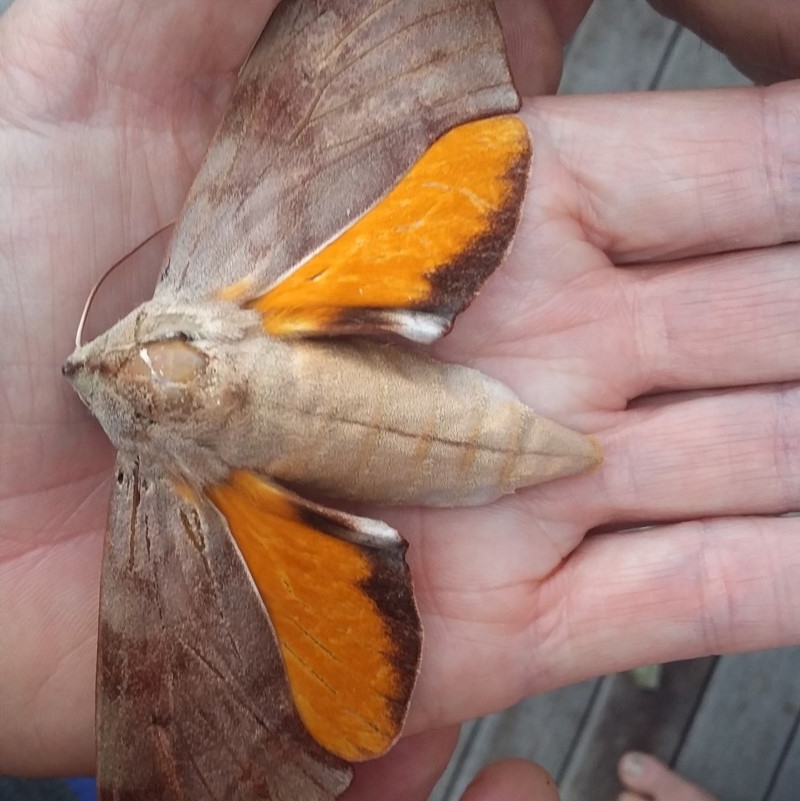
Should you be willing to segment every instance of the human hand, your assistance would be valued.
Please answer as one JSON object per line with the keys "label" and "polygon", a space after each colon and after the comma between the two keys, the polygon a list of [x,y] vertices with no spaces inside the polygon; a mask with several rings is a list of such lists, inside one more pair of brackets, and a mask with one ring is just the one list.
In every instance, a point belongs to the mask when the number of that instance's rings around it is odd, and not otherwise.
{"label": "human hand", "polygon": [[[800,30],[800,7],[784,0],[648,0],[651,6],[663,15],[684,25],[726,55],[739,70],[757,82],[767,84],[800,77],[800,38],[795,33]],[[561,62],[556,53],[560,43],[569,39],[592,4],[592,0],[546,0],[529,4],[524,0],[498,0],[497,4],[504,26],[512,69],[519,89],[525,96],[555,91],[559,83]]]}
{"label": "human hand", "polygon": [[767,84],[800,76],[800,9],[796,4],[778,0],[649,0],[650,4],[663,14],[685,25],[726,55],[739,70],[758,82]]}
{"label": "human hand", "polygon": [[[748,517],[796,509],[798,465],[789,445],[798,437],[797,388],[775,385],[798,377],[796,247],[778,245],[798,239],[797,149],[790,120],[799,89],[793,85],[769,90],[644,97],[537,100],[522,113],[533,132],[537,162],[515,251],[437,351],[504,379],[541,413],[602,436],[607,462],[597,473],[518,493],[486,509],[377,512],[407,536],[427,633],[423,669],[408,725],[411,736],[387,758],[359,769],[352,799],[393,777],[399,798],[419,797],[453,739],[451,724],[555,686],[637,664],[798,641],[800,546],[793,544],[794,520]],[[138,19],[126,3],[61,4],[23,0],[0,20],[3,246],[3,448],[0,457],[0,771],[66,773],[92,770],[94,657],[99,569],[112,450],[59,374],[86,291],[105,267],[174,217],[265,9],[242,3],[235,18],[217,4],[171,0]],[[591,527],[659,523],[649,531],[584,536]],[[649,392],[669,393],[626,409],[628,401]]]}

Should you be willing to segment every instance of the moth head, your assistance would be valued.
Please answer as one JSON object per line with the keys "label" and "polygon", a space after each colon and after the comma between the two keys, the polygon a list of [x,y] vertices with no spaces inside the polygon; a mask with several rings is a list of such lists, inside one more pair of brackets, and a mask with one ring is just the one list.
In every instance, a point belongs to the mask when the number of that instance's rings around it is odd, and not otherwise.
{"label": "moth head", "polygon": [[85,404],[97,418],[117,448],[139,447],[152,437],[154,427],[177,429],[190,424],[196,411],[210,402],[221,405],[215,394],[214,355],[219,346],[242,338],[249,327],[249,321],[229,311],[222,313],[212,307],[166,307],[152,300],[133,312],[95,340],[77,348],[67,360],[62,369]]}

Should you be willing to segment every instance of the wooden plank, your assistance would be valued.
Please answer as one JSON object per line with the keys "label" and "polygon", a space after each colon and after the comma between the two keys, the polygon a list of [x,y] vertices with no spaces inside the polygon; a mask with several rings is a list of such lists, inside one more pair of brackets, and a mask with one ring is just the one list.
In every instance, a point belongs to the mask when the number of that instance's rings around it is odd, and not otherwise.
{"label": "wooden plank", "polygon": [[596,702],[581,734],[560,784],[563,801],[593,801],[616,798],[621,788],[616,773],[617,762],[625,751],[633,749],[652,753],[670,763],[678,751],[715,667],[715,657],[664,664],[659,688],[652,691],[640,689],[628,673],[606,677]]}
{"label": "wooden plank", "polygon": [[751,81],[734,67],[723,54],[706,43],[691,31],[682,29],[673,47],[668,54],[660,76],[655,85],[660,89],[675,89],[708,88],[751,85]]}
{"label": "wooden plank", "polygon": [[795,723],[793,733],[782,758],[770,790],[763,801],[797,801],[800,791],[800,711],[795,719]]}
{"label": "wooden plank", "polygon": [[560,93],[569,94],[645,90],[651,88],[659,75],[673,41],[679,33],[679,26],[658,14],[645,2],[633,3],[629,0],[596,0],[590,9],[567,48]]}
{"label": "wooden plank", "polygon": [[[722,659],[709,685],[675,765],[678,772],[725,801],[750,801],[764,798],[772,786],[787,744],[796,731],[796,723],[800,709],[800,647],[739,655]],[[800,789],[795,784],[793,799],[800,797]]]}
{"label": "wooden plank", "polygon": [[485,765],[502,758],[516,757],[534,760],[543,766],[556,778],[562,773],[572,747],[580,732],[598,685],[598,680],[593,680],[524,700],[508,710],[480,719],[464,729],[450,765],[431,795],[428,801],[457,801],[468,784]]}

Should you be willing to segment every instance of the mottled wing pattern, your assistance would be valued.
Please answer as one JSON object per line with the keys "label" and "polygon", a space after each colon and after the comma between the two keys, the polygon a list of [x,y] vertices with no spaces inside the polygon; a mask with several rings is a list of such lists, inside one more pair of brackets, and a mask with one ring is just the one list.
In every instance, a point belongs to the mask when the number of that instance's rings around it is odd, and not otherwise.
{"label": "mottled wing pattern", "polygon": [[349,784],[351,768],[319,747],[306,732],[294,709],[275,635],[260,598],[221,516],[208,501],[185,487],[173,488],[166,478],[120,454],[118,462],[103,569],[98,662],[98,784],[100,801],[200,801],[204,799],[294,801],[332,801]]}
{"label": "mottled wing pattern", "polygon": [[248,279],[254,295],[259,295],[376,204],[438,137],[454,126],[476,119],[517,110],[519,102],[506,65],[503,39],[492,0],[285,0],[278,7],[244,68],[230,105],[191,190],[176,227],[166,267],[155,295],[168,294],[185,300],[212,295],[221,287]]}

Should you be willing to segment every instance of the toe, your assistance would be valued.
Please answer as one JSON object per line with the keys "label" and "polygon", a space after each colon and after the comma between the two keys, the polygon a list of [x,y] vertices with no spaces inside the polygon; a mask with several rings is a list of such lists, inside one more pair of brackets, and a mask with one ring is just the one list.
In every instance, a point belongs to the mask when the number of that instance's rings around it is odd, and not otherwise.
{"label": "toe", "polygon": [[639,801],[642,797],[650,798],[654,801],[716,801],[713,797],[700,788],[679,776],[657,759],[649,755],[632,751],[623,756],[618,767],[619,777],[629,794],[622,793],[619,801]]}

